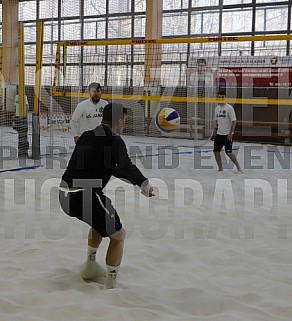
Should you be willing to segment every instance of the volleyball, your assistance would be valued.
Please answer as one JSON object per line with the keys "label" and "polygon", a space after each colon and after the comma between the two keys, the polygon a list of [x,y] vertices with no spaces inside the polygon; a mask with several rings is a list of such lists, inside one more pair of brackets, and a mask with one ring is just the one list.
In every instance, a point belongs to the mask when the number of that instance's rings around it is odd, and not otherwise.
{"label": "volleyball", "polygon": [[174,131],[180,127],[180,116],[178,112],[175,109],[166,107],[159,111],[156,116],[156,124],[157,126],[161,131],[168,132]]}

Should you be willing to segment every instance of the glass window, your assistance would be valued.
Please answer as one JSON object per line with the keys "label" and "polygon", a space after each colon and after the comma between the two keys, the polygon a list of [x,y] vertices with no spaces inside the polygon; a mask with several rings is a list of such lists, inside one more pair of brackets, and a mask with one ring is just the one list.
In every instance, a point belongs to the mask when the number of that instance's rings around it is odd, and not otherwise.
{"label": "glass window", "polygon": [[161,82],[162,86],[173,87],[180,86],[183,79],[184,69],[185,68],[181,65],[177,64],[173,64],[169,65],[162,65],[161,68]]}
{"label": "glass window", "polygon": [[220,0],[192,0],[192,7],[194,8],[198,7],[213,6],[218,6]]}
{"label": "glass window", "polygon": [[81,29],[80,31],[81,26],[79,21],[73,20],[69,20],[71,21],[63,21],[61,27],[61,40],[80,40],[81,34]]}
{"label": "glass window", "polygon": [[239,4],[252,3],[252,0],[223,0],[223,5],[230,5]]}
{"label": "glass window", "polygon": [[192,12],[191,17],[191,33],[192,35],[201,34],[202,32],[202,13],[200,12]]}
{"label": "glass window", "polygon": [[35,83],[35,67],[29,66],[25,66],[25,84],[28,85],[34,85]]}
{"label": "glass window", "polygon": [[188,31],[188,18],[187,13],[174,13],[170,14],[165,14],[163,15],[162,26],[162,34],[163,36],[167,36],[172,35],[170,36],[179,35],[187,35]]}
{"label": "glass window", "polygon": [[251,42],[228,42],[224,43],[225,42],[221,43],[221,55],[224,56],[250,56],[251,54]]}
{"label": "glass window", "polygon": [[288,14],[287,16],[288,8],[287,6],[282,7],[281,5],[281,8],[267,8],[261,9],[263,8],[257,8],[256,13],[256,31],[270,31],[283,30],[287,30],[287,22]]}
{"label": "glass window", "polygon": [[202,32],[205,33],[211,34],[214,33],[218,33],[219,31],[219,12],[217,11],[209,11],[205,12],[204,11],[202,18],[202,24],[203,28]]}
{"label": "glass window", "polygon": [[140,37],[138,38],[145,37],[145,33],[146,17],[144,16],[135,16],[134,19],[134,37]]}
{"label": "glass window", "polygon": [[25,24],[24,27],[24,41],[27,42],[36,42],[36,27],[35,23],[31,24],[31,23],[29,24]]}
{"label": "glass window", "polygon": [[[54,67],[52,66],[43,66],[42,69],[42,85],[50,86],[52,85],[52,81],[53,77]],[[46,106],[47,108],[51,108],[51,106]],[[45,101],[46,103],[46,100]]]}
{"label": "glass window", "polygon": [[283,2],[283,0],[256,0],[256,3],[272,3],[279,2]]}
{"label": "glass window", "polygon": [[255,43],[255,56],[263,56],[263,55],[267,56],[271,55],[272,56],[282,56],[286,55],[286,41],[258,41],[256,42]]}
{"label": "glass window", "polygon": [[86,85],[90,84],[92,82],[98,82],[102,84],[100,85],[104,85],[105,75],[105,66],[103,65],[94,65],[90,66],[87,66],[83,67],[83,83]]}
{"label": "glass window", "polygon": [[105,37],[105,20],[103,19],[89,19],[84,21],[84,39],[97,39],[95,40],[104,39]]}
{"label": "glass window", "polygon": [[31,20],[36,20],[36,2],[34,1],[26,1],[22,2],[19,2],[19,19],[20,21]]}
{"label": "glass window", "polygon": [[84,14],[85,16],[98,15],[102,15],[106,13],[106,1],[102,0],[84,0]]}
{"label": "glass window", "polygon": [[[105,55],[106,57],[105,50],[105,46],[99,45],[95,46],[87,46],[83,47],[83,62],[87,64],[90,63],[100,64],[104,65],[105,61]],[[110,48],[112,47],[111,45]]]}
{"label": "glass window", "polygon": [[115,18],[110,18],[108,21],[108,38],[131,38],[131,24],[132,22],[131,17],[113,17]]}
{"label": "glass window", "polygon": [[58,39],[58,26],[57,22],[45,22],[44,25],[44,41],[57,41]]}
{"label": "glass window", "polygon": [[55,61],[55,52],[54,50],[55,48],[52,43],[48,43],[50,44],[44,44],[43,49],[43,64],[53,64]]}
{"label": "glass window", "polygon": [[64,0],[62,0],[61,3],[61,16],[64,17],[76,16],[80,16],[80,1]]}
{"label": "glass window", "polygon": [[107,3],[109,3],[109,13],[118,13],[131,12],[131,0],[111,0]]}
{"label": "glass window", "polygon": [[164,0],[163,3],[163,10],[167,10],[180,9],[188,8],[188,0]]}
{"label": "glass window", "polygon": [[145,11],[146,11],[146,0],[134,0],[134,11],[138,12]]}
{"label": "glass window", "polygon": [[50,0],[42,0],[44,1],[39,1],[40,10],[39,15],[41,19],[50,18],[54,18],[58,17],[58,5],[54,2]]}
{"label": "glass window", "polygon": [[25,62],[27,64],[31,64],[35,65],[36,63],[36,45],[34,45],[28,44],[30,45],[25,44],[24,46],[24,50]]}
{"label": "glass window", "polygon": [[231,9],[233,10],[223,10],[222,15],[222,31],[223,33],[244,32],[251,32],[252,30],[252,11],[251,9],[245,10],[238,10]]}

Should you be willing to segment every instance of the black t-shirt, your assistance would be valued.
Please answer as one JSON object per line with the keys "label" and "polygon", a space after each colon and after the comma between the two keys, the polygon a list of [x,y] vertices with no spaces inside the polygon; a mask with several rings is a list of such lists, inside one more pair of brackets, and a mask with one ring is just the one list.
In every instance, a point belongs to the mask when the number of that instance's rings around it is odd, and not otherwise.
{"label": "black t-shirt", "polygon": [[72,155],[69,161],[68,166],[63,175],[61,186],[66,187],[91,188],[95,191],[101,191],[106,185],[112,176],[114,176],[128,181],[134,185],[141,186],[146,179],[141,172],[131,161],[128,155],[125,143],[121,137],[115,134],[105,125],[101,125],[92,130],[84,132],[78,140]]}

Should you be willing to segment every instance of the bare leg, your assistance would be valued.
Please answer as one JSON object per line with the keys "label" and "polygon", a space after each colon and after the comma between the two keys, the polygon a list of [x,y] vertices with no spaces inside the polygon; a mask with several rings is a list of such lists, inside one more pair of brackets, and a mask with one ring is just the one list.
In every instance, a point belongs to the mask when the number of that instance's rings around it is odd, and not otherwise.
{"label": "bare leg", "polygon": [[89,231],[88,236],[88,246],[91,246],[93,248],[98,248],[102,240],[102,238],[100,234],[95,230],[92,227]]}
{"label": "bare leg", "polygon": [[106,257],[106,264],[110,266],[119,266],[122,260],[123,251],[124,245],[125,234],[125,230],[122,228],[121,230],[117,232],[110,236],[110,241],[107,252]]}
{"label": "bare leg", "polygon": [[238,171],[241,172],[242,172],[241,168],[239,164],[235,155],[231,152],[232,153],[226,153],[227,155],[235,165]]}
{"label": "bare leg", "polygon": [[220,152],[216,152],[218,151],[214,152],[215,158],[218,168],[219,171],[223,171],[222,161],[221,158]]}
{"label": "bare leg", "polygon": [[116,287],[116,281],[118,270],[122,260],[124,244],[125,234],[125,230],[122,228],[121,230],[110,236],[110,241],[107,252],[106,259],[107,271],[106,276],[106,280],[104,288],[107,289],[111,289]]}

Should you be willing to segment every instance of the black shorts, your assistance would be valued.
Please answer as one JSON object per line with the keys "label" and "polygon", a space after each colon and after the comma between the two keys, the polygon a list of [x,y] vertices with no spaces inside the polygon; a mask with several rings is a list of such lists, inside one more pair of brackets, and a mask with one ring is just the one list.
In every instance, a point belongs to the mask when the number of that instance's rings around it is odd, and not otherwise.
{"label": "black shorts", "polygon": [[227,153],[231,153],[232,151],[232,147],[233,141],[231,140],[227,140],[227,136],[229,135],[220,135],[216,134],[214,142],[214,152],[220,152],[222,149],[224,145],[225,149],[226,154]]}
{"label": "black shorts", "polygon": [[112,204],[110,199],[103,194],[90,191],[68,192],[69,193],[59,190],[59,198],[60,204],[64,212],[71,217],[75,217],[84,222],[88,224],[95,230],[103,237],[108,237],[120,230],[122,226],[120,219],[115,209]]}

